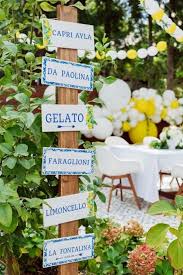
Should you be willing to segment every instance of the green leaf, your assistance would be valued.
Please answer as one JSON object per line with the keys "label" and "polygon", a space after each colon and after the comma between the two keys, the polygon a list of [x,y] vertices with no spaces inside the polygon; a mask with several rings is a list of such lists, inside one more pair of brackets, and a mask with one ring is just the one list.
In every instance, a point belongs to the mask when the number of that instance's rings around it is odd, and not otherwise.
{"label": "green leaf", "polygon": [[72,6],[80,10],[84,10],[87,8],[79,1],[74,4]]}
{"label": "green leaf", "polygon": [[35,119],[35,117],[33,113],[30,112],[26,114],[25,117],[25,124],[27,128],[30,128],[33,123]]}
{"label": "green leaf", "polygon": [[14,157],[15,156],[28,156],[29,152],[28,154],[28,146],[25,144],[18,144],[15,149]]}
{"label": "green leaf", "polygon": [[178,237],[179,234],[177,229],[172,227],[169,228],[170,233],[177,237]]}
{"label": "green leaf", "polygon": [[13,56],[16,56],[17,52],[17,48],[16,44],[13,43],[8,41],[4,41],[3,44],[4,42],[4,47],[8,53],[9,53]]}
{"label": "green leaf", "polygon": [[100,98],[96,98],[92,100],[91,99],[90,103],[97,103],[95,104],[102,106],[100,107],[104,106],[104,104],[103,100],[100,99]]}
{"label": "green leaf", "polygon": [[109,77],[104,78],[104,82],[107,84],[111,84],[115,82],[116,81],[116,77],[112,76],[107,76]]}
{"label": "green leaf", "polygon": [[4,10],[1,8],[0,9],[0,21],[4,20],[6,17]]}
{"label": "green leaf", "polygon": [[4,225],[2,226],[10,227],[10,226],[12,222],[12,210],[11,206],[7,203],[5,204],[0,204],[0,224]]}
{"label": "green leaf", "polygon": [[147,233],[146,238],[146,243],[152,247],[156,249],[160,247],[165,242],[167,233],[170,227],[168,224],[159,223],[161,224],[157,224],[151,228],[150,229]]}
{"label": "green leaf", "polygon": [[9,234],[14,232],[16,229],[18,225],[18,217],[16,212],[14,211],[13,210],[12,221],[9,227],[3,226],[4,225],[0,224],[0,230],[4,231],[5,233],[9,233]]}
{"label": "green leaf", "polygon": [[15,167],[17,160],[15,157],[10,157],[6,158],[4,161],[3,159],[2,166],[6,166],[10,169],[13,169]]}
{"label": "green leaf", "polygon": [[14,145],[14,139],[11,133],[9,132],[11,131],[6,130],[6,133],[5,131],[4,136],[5,142],[11,145]]}
{"label": "green leaf", "polygon": [[19,102],[23,104],[28,104],[29,102],[29,97],[23,93],[19,93],[15,95],[14,98]]}
{"label": "green leaf", "polygon": [[106,198],[104,194],[102,192],[98,191],[97,190],[97,194],[100,200],[104,203],[106,202]]}
{"label": "green leaf", "polygon": [[35,160],[33,159],[28,159],[30,160],[25,159],[21,159],[20,161],[19,159],[19,162],[24,168],[28,170],[32,168],[35,164]]}
{"label": "green leaf", "polygon": [[0,146],[0,152],[1,150],[4,154],[11,155],[12,153],[12,146],[7,143],[1,143]]}
{"label": "green leaf", "polygon": [[40,206],[43,202],[44,201],[38,198],[33,198],[31,199],[27,199],[27,201],[26,205],[31,208],[39,208]]}
{"label": "green leaf", "polygon": [[175,203],[177,208],[181,210],[183,210],[183,196],[179,195],[178,194],[175,198]]}
{"label": "green leaf", "polygon": [[42,2],[40,5],[41,9],[46,12],[51,12],[56,10],[56,8],[48,3],[46,2]]}
{"label": "green leaf", "polygon": [[26,180],[29,182],[34,182],[32,183],[40,184],[41,178],[38,172],[33,174],[32,173],[26,176]]}
{"label": "green leaf", "polygon": [[98,80],[99,81],[95,81],[94,84],[95,87],[98,93],[102,88],[103,86],[103,82],[102,82]]}
{"label": "green leaf", "polygon": [[174,268],[180,270],[178,269],[183,269],[183,242],[179,241],[179,239],[175,240],[169,245],[168,250],[168,255],[170,262],[173,267]]}
{"label": "green leaf", "polygon": [[169,203],[170,202],[163,200],[161,200],[155,203],[149,208],[148,213],[149,214],[153,215],[162,214],[172,214],[176,213],[176,210],[174,206]]}

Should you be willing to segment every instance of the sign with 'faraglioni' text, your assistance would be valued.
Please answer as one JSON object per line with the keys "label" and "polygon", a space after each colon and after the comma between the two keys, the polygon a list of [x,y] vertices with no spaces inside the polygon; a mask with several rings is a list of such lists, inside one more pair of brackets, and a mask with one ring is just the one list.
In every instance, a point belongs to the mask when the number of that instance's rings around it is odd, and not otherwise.
{"label": "sign with 'faraglioni' text", "polygon": [[52,226],[53,225],[57,225],[68,222],[83,219],[89,217],[94,216],[95,212],[94,207],[94,193],[92,192],[82,192],[82,193],[65,196],[54,198],[44,200],[43,207],[43,221],[44,227]]}
{"label": "sign with 'faraglioni' text", "polygon": [[43,266],[44,268],[61,265],[70,263],[77,262],[90,259],[94,257],[94,234],[84,234],[86,235],[82,235],[67,237],[55,239],[46,240],[44,243],[43,252]]}
{"label": "sign with 'faraglioni' text", "polygon": [[95,152],[94,150],[76,149],[62,148],[58,148],[44,147],[43,149],[42,166],[42,174],[45,175],[81,175],[92,174],[94,171],[94,160]]}
{"label": "sign with 'faraglioni' text", "polygon": [[44,46],[52,46],[64,48],[77,49],[81,49],[89,51],[93,51],[94,49],[94,27],[91,25],[82,24],[57,20],[49,19],[43,19],[42,21],[43,37],[43,42]]}
{"label": "sign with 'faraglioni' text", "polygon": [[42,60],[42,79],[41,77],[42,84],[51,85],[61,87],[81,90],[92,91],[93,89],[93,83],[94,71],[93,66],[89,65],[72,62],[68,61],[51,58],[45,57],[43,57]]}
{"label": "sign with 'faraglioni' text", "polygon": [[94,119],[93,118],[93,106],[91,105],[66,105],[56,104],[58,105],[50,104],[42,104],[41,111],[42,109],[42,131],[45,132],[51,132],[72,131],[78,131],[89,130],[93,128]]}

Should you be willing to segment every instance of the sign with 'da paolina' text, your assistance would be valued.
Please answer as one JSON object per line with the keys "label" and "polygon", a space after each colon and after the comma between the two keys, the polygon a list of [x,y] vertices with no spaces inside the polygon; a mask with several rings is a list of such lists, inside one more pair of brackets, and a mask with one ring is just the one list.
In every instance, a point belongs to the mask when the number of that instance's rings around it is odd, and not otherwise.
{"label": "sign with 'da paolina' text", "polygon": [[61,87],[81,90],[92,91],[93,89],[93,83],[94,71],[93,66],[89,65],[72,62],[68,61],[51,58],[46,57],[42,57],[42,84],[51,85]]}
{"label": "sign with 'da paolina' text", "polygon": [[51,132],[72,131],[81,131],[91,129],[93,128],[93,106],[89,105],[64,105],[56,104],[58,105],[50,104],[43,104],[41,108],[42,110],[42,131],[45,132]]}
{"label": "sign with 'da paolina' text", "polygon": [[78,149],[58,148],[44,147],[43,149],[42,170],[42,174],[45,175],[81,175],[92,174],[94,171],[94,161],[95,151],[93,150]]}
{"label": "sign with 'da paolina' text", "polygon": [[94,257],[94,234],[84,234],[86,235],[82,235],[67,237],[56,239],[52,239],[44,241],[43,256],[43,266],[44,268],[61,265],[71,263],[77,262],[90,259]]}
{"label": "sign with 'da paolina' text", "polygon": [[89,217],[94,216],[95,212],[94,207],[94,193],[92,192],[82,192],[82,193],[65,196],[54,198],[44,200],[43,207],[43,221],[44,227],[46,227],[54,225],[58,225],[64,223]]}
{"label": "sign with 'da paolina' text", "polygon": [[82,24],[70,22],[54,20],[52,19],[43,19],[42,21],[43,37],[43,42],[44,46],[52,46],[64,48],[77,49],[81,49],[89,51],[93,51],[94,49],[94,27],[91,25]]}

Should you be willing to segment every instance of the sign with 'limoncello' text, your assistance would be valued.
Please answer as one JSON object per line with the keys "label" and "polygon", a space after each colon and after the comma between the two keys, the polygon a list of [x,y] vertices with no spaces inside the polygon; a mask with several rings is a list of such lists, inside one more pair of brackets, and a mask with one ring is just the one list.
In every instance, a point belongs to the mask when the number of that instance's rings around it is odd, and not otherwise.
{"label": "sign with 'limoncello' text", "polygon": [[55,239],[46,240],[44,243],[43,254],[43,266],[44,268],[61,265],[71,263],[77,262],[90,259],[94,257],[94,234],[84,234],[86,235],[81,235],[61,238]]}
{"label": "sign with 'limoncello' text", "polygon": [[44,200],[43,207],[43,221],[44,227],[46,227],[54,225],[58,225],[64,223],[89,217],[94,216],[95,213],[94,208],[94,193],[92,192],[82,192],[82,193],[71,195],[54,198]]}
{"label": "sign with 'limoncello' text", "polygon": [[93,51],[94,49],[94,27],[91,25],[82,24],[70,22],[61,21],[50,19],[43,19],[42,21],[43,37],[43,42],[44,46],[52,46],[64,48],[77,49],[81,49],[89,51]]}
{"label": "sign with 'limoncello' text", "polygon": [[72,131],[79,131],[88,130],[93,128],[94,119],[93,118],[93,106],[89,105],[62,105],[56,104],[58,105],[50,104],[43,104],[41,110],[42,108],[42,131],[45,132],[51,132]]}
{"label": "sign with 'limoncello' text", "polygon": [[89,65],[66,61],[52,58],[44,57],[42,59],[42,84],[51,85],[60,87],[76,89],[81,90],[92,91],[93,89],[93,83],[94,71],[93,66]]}
{"label": "sign with 'limoncello' text", "polygon": [[58,148],[44,147],[43,149],[42,170],[42,174],[45,175],[81,175],[92,174],[94,171],[94,161],[95,151],[93,150],[78,149]]}

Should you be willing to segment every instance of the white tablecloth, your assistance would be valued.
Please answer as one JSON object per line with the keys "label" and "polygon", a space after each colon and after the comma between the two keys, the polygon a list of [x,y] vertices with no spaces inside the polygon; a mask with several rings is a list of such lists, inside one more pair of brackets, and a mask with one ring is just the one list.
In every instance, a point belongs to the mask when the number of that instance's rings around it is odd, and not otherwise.
{"label": "white tablecloth", "polygon": [[167,171],[171,172],[174,165],[182,163],[183,165],[183,150],[164,150],[152,149],[147,147],[143,145],[137,145],[121,146],[112,146],[110,147],[112,151],[116,156],[120,158],[131,159],[135,159],[141,161],[143,167],[142,170],[137,173],[132,175],[136,188],[137,193],[139,197],[143,198],[144,200],[152,203],[159,200],[158,183],[159,185],[159,171]]}

